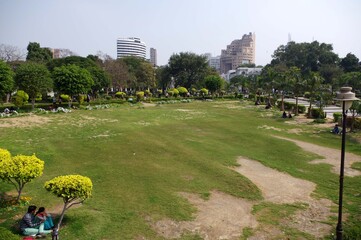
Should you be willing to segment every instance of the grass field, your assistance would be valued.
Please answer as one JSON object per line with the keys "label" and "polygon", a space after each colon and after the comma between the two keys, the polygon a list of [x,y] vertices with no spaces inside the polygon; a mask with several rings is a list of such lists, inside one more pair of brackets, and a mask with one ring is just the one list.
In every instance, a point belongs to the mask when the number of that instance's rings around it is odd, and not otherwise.
{"label": "grass field", "polygon": [[[140,239],[164,239],[154,231],[149,224],[149,218],[153,221],[168,218],[179,221],[192,219],[192,214],[197,210],[184,198],[177,193],[186,192],[198,194],[206,200],[212,190],[217,190],[233,196],[250,200],[262,200],[261,191],[250,181],[228,167],[236,165],[237,157],[242,156],[259,161],[265,165],[299,178],[317,183],[316,196],[330,199],[336,203],[338,198],[338,176],[330,171],[330,166],[326,164],[311,165],[307,163],[317,156],[303,151],[293,143],[274,138],[273,134],[339,149],[341,137],[329,134],[329,129],[320,129],[315,125],[298,125],[299,134],[290,134],[288,130],[295,128],[295,125],[287,124],[280,117],[281,113],[273,110],[266,110],[244,102],[199,102],[153,106],[127,105],[117,105],[108,109],[96,110],[76,110],[70,113],[39,115],[40,121],[36,123],[28,122],[11,127],[0,127],[0,148],[8,149],[13,155],[34,153],[45,162],[44,174],[39,178],[25,187],[23,195],[32,197],[31,204],[52,209],[62,205],[62,201],[49,193],[43,188],[44,182],[60,175],[79,174],[90,177],[94,184],[93,197],[80,207],[71,209],[66,212],[61,235],[64,239]],[[346,178],[344,199],[345,207],[350,223],[360,222],[361,212],[361,177]],[[15,221],[26,211],[25,207],[10,209],[0,208],[0,225],[11,230]],[[355,141],[347,141],[347,150],[361,155],[360,144]],[[11,185],[0,182],[0,192],[14,191]],[[313,239],[289,228],[287,234],[304,237],[308,239]],[[288,210],[289,206],[272,206],[270,215],[283,207]],[[199,239],[200,236],[184,235],[182,239]],[[252,230],[246,229],[244,236],[251,234]],[[5,122],[9,119],[0,119],[0,125]],[[271,216],[266,214],[263,223]],[[287,217],[281,214],[275,218]]]}

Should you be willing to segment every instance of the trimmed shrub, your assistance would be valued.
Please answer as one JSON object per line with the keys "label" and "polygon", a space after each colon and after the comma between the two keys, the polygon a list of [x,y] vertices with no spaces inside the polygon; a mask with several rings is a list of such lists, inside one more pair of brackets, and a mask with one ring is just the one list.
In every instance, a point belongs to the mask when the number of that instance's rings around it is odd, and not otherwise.
{"label": "trimmed shrub", "polygon": [[144,92],[143,91],[139,91],[135,93],[137,94],[136,95],[137,101],[139,101],[143,99],[144,99]]}
{"label": "trimmed shrub", "polygon": [[152,94],[150,90],[148,89],[144,91],[145,96],[150,97],[152,96]]}
{"label": "trimmed shrub", "polygon": [[70,96],[65,94],[61,94],[60,97],[62,101],[66,102],[70,102],[71,101],[71,97]]}
{"label": "trimmed shrub", "polygon": [[320,119],[324,119],[326,116],[326,114],[318,108],[312,108],[311,111],[311,116],[314,118]]}
{"label": "trimmed shrub", "polygon": [[305,98],[310,98],[311,97],[311,93],[309,92],[305,92],[304,95]]}
{"label": "trimmed shrub", "polygon": [[208,89],[204,88],[200,89],[200,92],[202,96],[204,96],[208,95]]}
{"label": "trimmed shrub", "polygon": [[342,117],[342,113],[333,113],[334,122],[339,123],[341,123]]}
{"label": "trimmed shrub", "polygon": [[[296,109],[296,105],[295,103],[285,102],[284,100],[284,106],[285,110],[291,111],[289,110],[294,110]],[[301,113],[305,113],[306,111],[306,107],[303,105],[298,105],[298,112]],[[281,106],[281,102],[279,102],[279,106]]]}
{"label": "trimmed shrub", "polygon": [[79,95],[78,94],[77,99],[79,103],[79,104],[83,104],[84,103],[84,99],[85,99],[84,95]]}
{"label": "trimmed shrub", "polygon": [[29,99],[29,95],[25,92],[22,90],[18,90],[14,98],[13,99],[14,105],[18,107],[22,107],[23,106],[27,103]]}
{"label": "trimmed shrub", "polygon": [[186,97],[188,92],[188,90],[184,87],[178,87],[177,89],[180,95],[181,96]]}
{"label": "trimmed shrub", "polygon": [[116,98],[124,99],[126,95],[126,93],[124,92],[118,91],[120,92],[116,92],[115,95]]}

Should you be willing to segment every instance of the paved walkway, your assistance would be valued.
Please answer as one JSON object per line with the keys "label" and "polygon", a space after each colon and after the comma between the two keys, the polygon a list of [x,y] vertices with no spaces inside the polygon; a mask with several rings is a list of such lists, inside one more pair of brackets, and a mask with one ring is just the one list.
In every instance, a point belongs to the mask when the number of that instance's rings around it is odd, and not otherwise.
{"label": "paved walkway", "polygon": [[[338,106],[334,105],[329,105],[324,107],[324,112],[326,113],[326,117],[329,118],[333,118],[333,113],[342,113],[342,108]],[[306,106],[306,110],[308,108],[309,104],[309,103],[308,99],[303,98],[299,98],[298,103],[300,105]],[[295,103],[297,101],[293,98],[285,98],[284,101],[287,102]],[[313,109],[315,106],[316,105],[312,105]],[[349,115],[351,116],[350,112]]]}

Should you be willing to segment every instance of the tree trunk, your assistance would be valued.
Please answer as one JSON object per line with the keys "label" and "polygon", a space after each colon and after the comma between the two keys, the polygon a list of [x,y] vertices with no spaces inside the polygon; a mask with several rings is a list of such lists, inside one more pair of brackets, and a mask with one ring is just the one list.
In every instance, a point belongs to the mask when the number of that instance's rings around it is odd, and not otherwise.
{"label": "tree trunk", "polygon": [[35,105],[35,98],[32,98],[32,111],[34,111]]}
{"label": "tree trunk", "polygon": [[69,203],[64,203],[64,206],[62,211],[60,217],[59,221],[57,225],[57,229],[60,229],[61,224],[64,216],[65,214],[65,212]]}
{"label": "tree trunk", "polygon": [[298,96],[296,96],[296,110],[295,115],[298,116],[299,115],[298,112]]}
{"label": "tree trunk", "polygon": [[282,92],[282,96],[281,94],[282,97],[281,104],[281,111],[284,111],[284,95]]}
{"label": "tree trunk", "polygon": [[311,118],[312,116],[311,110],[312,106],[312,103],[310,99],[310,104],[308,110],[308,117]]}

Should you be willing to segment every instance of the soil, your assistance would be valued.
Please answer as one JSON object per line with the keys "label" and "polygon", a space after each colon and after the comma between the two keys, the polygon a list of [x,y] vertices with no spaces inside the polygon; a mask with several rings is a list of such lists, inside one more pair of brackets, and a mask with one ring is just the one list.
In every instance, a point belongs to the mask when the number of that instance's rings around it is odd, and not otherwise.
{"label": "soil", "polygon": [[[198,211],[195,215],[193,221],[189,221],[177,222],[173,220],[167,219],[156,222],[150,221],[150,224],[157,233],[167,239],[173,239],[178,238],[184,233],[188,232],[200,235],[204,240],[233,239],[239,239],[244,228],[253,228],[254,235],[248,238],[250,240],[288,239],[287,237],[283,238],[284,234],[281,230],[274,226],[260,226],[251,211],[254,205],[261,202],[252,202],[242,199],[236,198],[221,192],[213,191],[208,201],[203,200],[195,194],[183,193],[180,195],[186,198],[197,207]],[[261,191],[264,198],[263,202],[270,202],[278,204],[283,204],[302,203],[306,209],[296,211],[295,214],[283,220],[282,224],[289,227],[298,229],[315,237],[315,239],[320,239],[324,237],[332,231],[333,226],[326,223],[330,217],[337,214],[330,211],[334,205],[329,199],[316,199],[311,196],[317,185],[305,180],[299,179],[267,167],[256,161],[241,157],[237,160],[240,166],[233,169],[251,180]],[[304,150],[320,155],[325,158],[312,161],[311,164],[326,163],[331,164],[336,174],[339,167],[339,157],[340,151],[296,140],[278,137],[285,140],[294,142]],[[360,175],[360,172],[351,168],[351,164],[357,161],[361,161],[361,157],[357,155],[346,153],[345,175],[350,177]],[[268,126],[262,126],[263,129]]]}

